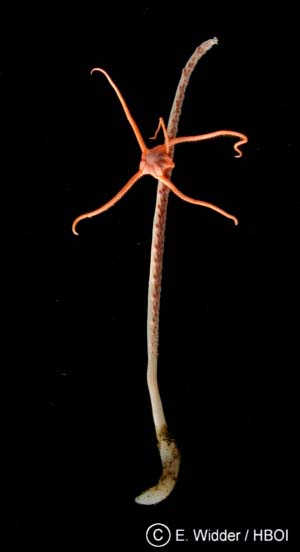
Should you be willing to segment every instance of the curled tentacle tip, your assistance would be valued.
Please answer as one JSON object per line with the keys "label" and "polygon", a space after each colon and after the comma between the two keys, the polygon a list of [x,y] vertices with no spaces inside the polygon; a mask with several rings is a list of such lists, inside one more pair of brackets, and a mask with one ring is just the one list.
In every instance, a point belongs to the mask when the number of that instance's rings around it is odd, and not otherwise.
{"label": "curled tentacle tip", "polygon": [[106,75],[108,74],[101,68],[99,67],[95,67],[91,69],[90,74],[91,75],[95,72],[100,72]]}
{"label": "curled tentacle tip", "polygon": [[97,72],[101,71],[102,73],[102,70],[100,68],[96,67],[95,67],[91,69],[90,74],[91,75],[93,75],[94,72]]}
{"label": "curled tentacle tip", "polygon": [[77,223],[73,223],[72,227],[72,231],[74,235],[79,236],[79,234],[76,230]]}

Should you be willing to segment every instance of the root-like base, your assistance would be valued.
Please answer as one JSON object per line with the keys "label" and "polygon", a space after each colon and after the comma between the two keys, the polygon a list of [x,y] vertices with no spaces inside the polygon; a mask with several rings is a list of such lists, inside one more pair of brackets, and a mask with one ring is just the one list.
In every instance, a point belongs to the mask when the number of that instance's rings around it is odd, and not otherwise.
{"label": "root-like base", "polygon": [[174,488],[177,480],[180,464],[180,453],[174,440],[170,436],[166,426],[160,433],[158,437],[158,444],[162,465],[163,471],[158,483],[154,486],[148,489],[135,498],[136,503],[144,505],[153,505],[158,503],[167,498]]}

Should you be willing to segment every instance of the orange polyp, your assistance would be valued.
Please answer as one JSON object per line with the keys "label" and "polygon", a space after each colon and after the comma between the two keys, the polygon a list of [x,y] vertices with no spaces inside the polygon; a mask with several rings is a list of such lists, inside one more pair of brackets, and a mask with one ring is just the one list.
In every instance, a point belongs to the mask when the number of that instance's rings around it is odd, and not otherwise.
{"label": "orange polyp", "polygon": [[238,148],[248,142],[247,136],[239,132],[228,130],[220,130],[200,135],[171,138],[168,135],[166,127],[162,117],[159,121],[157,129],[153,138],[156,138],[160,129],[162,129],[165,139],[164,143],[149,149],[146,146],[144,140],[137,124],[131,114],[124,98],[117,86],[106,71],[100,68],[95,68],[90,73],[99,72],[104,74],[117,95],[138,142],[142,153],[141,160],[138,171],[112,199],[103,205],[93,211],[82,214],[75,219],[72,226],[72,230],[75,235],[79,235],[76,229],[78,222],[87,218],[91,218],[109,209],[117,203],[132,187],[143,175],[150,175],[164,183],[169,189],[184,201],[211,209],[225,217],[233,220],[236,225],[238,223],[236,218],[217,206],[210,203],[192,198],[182,193],[168,178],[168,171],[175,166],[173,161],[169,155],[170,147],[183,143],[202,141],[224,136],[234,137],[240,139],[233,145],[234,149],[237,153],[236,157],[241,157],[243,152]]}
{"label": "orange polyp", "polygon": [[162,467],[162,474],[157,484],[143,492],[135,499],[138,504],[147,505],[156,504],[167,498],[174,488],[178,477],[181,455],[176,443],[169,432],[159,391],[157,371],[159,332],[159,319],[161,288],[162,270],[168,198],[170,190],[183,201],[208,208],[231,220],[237,225],[237,218],[211,203],[189,197],[182,193],[170,180],[174,165],[173,158],[174,148],[177,144],[207,140],[223,136],[237,138],[233,146],[236,153],[235,157],[242,157],[242,152],[239,148],[249,140],[245,135],[236,131],[222,130],[196,136],[176,137],[180,115],[187,87],[192,73],[201,57],[219,41],[215,37],[200,44],[189,59],[182,72],[171,110],[167,129],[161,117],[154,138],[156,138],[161,128],[164,136],[164,143],[153,148],[148,149],[138,128],[120,91],[108,74],[103,69],[97,68],[90,73],[97,71],[103,73],[115,91],[136,137],[142,153],[139,169],[114,197],[96,210],[81,215],[74,220],[72,227],[73,232],[77,235],[76,226],[79,221],[98,215],[114,206],[135,184],[143,175],[150,175],[158,179],[157,196],[153,223],[148,294],[147,323],[147,350],[148,354],[147,381],[154,425]]}

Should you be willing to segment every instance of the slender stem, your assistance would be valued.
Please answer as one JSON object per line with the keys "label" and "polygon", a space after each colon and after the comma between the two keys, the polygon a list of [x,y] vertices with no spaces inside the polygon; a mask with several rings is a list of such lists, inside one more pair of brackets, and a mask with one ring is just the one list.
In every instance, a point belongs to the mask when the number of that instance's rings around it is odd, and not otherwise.
{"label": "slender stem", "polygon": [[[157,368],[159,333],[159,320],[161,289],[162,271],[166,221],[169,190],[164,184],[158,181],[157,197],[153,223],[148,297],[147,332],[148,359],[147,378],[154,423],[163,469],[162,475],[157,485],[145,491],[135,499],[137,503],[144,504],[155,504],[166,498],[175,487],[180,465],[180,454],[175,442],[169,434],[159,390],[157,378]],[[199,45],[188,61],[182,73],[176,92],[169,118],[167,130],[170,139],[174,139],[177,135],[178,125],[186,90],[192,73],[201,57],[219,41],[215,37]],[[169,154],[172,159],[174,147],[170,146]],[[172,170],[166,175],[170,178]]]}

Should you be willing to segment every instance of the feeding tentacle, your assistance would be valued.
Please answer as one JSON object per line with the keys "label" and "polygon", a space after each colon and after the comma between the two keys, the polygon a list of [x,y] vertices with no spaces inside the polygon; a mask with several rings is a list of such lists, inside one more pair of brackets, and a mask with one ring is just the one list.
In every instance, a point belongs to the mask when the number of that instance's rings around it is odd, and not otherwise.
{"label": "feeding tentacle", "polygon": [[123,187],[113,198],[103,205],[97,209],[90,212],[85,213],[77,217],[74,221],[72,225],[72,230],[75,235],[78,235],[78,232],[76,231],[76,227],[79,221],[83,220],[87,218],[91,218],[102,213],[115,205],[132,187],[143,174],[140,169]]}
{"label": "feeding tentacle", "polygon": [[196,205],[202,206],[208,208],[217,212],[223,216],[232,220],[233,220],[235,225],[238,225],[238,219],[234,216],[225,211],[217,206],[211,203],[200,200],[195,199],[188,196],[183,193],[167,178],[164,176],[160,177],[160,181],[164,183],[171,191],[181,199],[186,202]]}
{"label": "feeding tentacle", "polygon": [[239,138],[240,140],[235,143],[233,147],[237,154],[235,157],[240,158],[242,154],[240,147],[248,142],[247,136],[241,133],[235,131],[225,130],[216,131],[204,134],[193,136],[178,137],[170,140],[169,141],[170,146],[173,146],[182,143],[202,141],[207,140],[218,137],[225,136],[230,136]]}
{"label": "feeding tentacle", "polygon": [[101,68],[95,68],[91,70],[91,76],[95,72],[99,72],[103,73],[116,93],[119,99],[125,113],[126,117],[130,124],[133,130],[142,152],[146,150],[146,146],[138,126],[131,114],[125,100],[122,95],[118,87],[111,78],[106,71]]}

